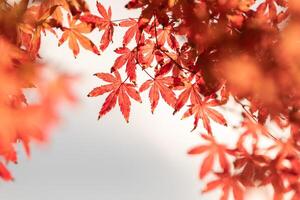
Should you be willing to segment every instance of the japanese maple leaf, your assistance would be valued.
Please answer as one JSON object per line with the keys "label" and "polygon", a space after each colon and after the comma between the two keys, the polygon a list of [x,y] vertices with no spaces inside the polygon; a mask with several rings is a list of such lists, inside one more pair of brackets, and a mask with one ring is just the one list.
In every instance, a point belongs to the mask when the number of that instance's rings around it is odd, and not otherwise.
{"label": "japanese maple leaf", "polygon": [[70,15],[68,15],[69,28],[63,28],[64,32],[60,40],[59,41],[59,46],[63,44],[68,38],[69,40],[69,48],[72,50],[75,57],[79,54],[80,49],[79,48],[78,42],[86,49],[93,52],[98,55],[100,54],[95,44],[85,36],[81,33],[89,33],[92,31],[92,27],[86,23],[82,22],[80,23],[76,23],[77,21],[74,17],[72,20]]}
{"label": "japanese maple leaf", "polygon": [[167,26],[162,29],[157,30],[157,39],[158,45],[163,46],[167,41],[167,43],[171,48],[177,50],[175,49],[179,48],[179,44],[178,42],[172,33],[173,32],[171,26]]}
{"label": "japanese maple leaf", "polygon": [[130,80],[134,82],[136,81],[136,49],[131,50],[126,47],[122,47],[115,50],[116,53],[121,54],[115,61],[114,65],[112,67],[112,71],[120,69],[120,68],[126,64],[126,72]]}
{"label": "japanese maple leaf", "polygon": [[136,42],[138,42],[140,36],[140,32],[139,27],[137,20],[133,19],[130,18],[130,19],[120,22],[120,27],[128,27],[128,29],[125,34],[123,38],[123,45],[126,46],[130,43],[131,40],[135,37]]}
{"label": "japanese maple leaf", "polygon": [[220,158],[219,159],[220,166],[222,167],[224,171],[228,171],[229,167],[228,161],[226,157],[226,153],[227,149],[225,145],[219,144],[217,143],[213,137],[214,136],[208,135],[204,135],[204,134],[200,136],[209,143],[205,144],[199,145],[191,149],[188,153],[188,154],[193,155],[197,155],[205,153],[207,153],[207,155],[204,159],[201,166],[199,174],[199,177],[202,179],[210,172],[212,171],[216,157]]}
{"label": "japanese maple leaf", "polygon": [[[57,106],[66,98],[72,96],[68,89],[67,79],[63,77],[56,78],[55,74],[51,74],[51,81],[49,81],[49,77],[39,71],[42,66],[32,61],[27,52],[21,49],[9,42],[4,37],[0,39],[0,48],[5,49],[0,60],[1,65],[0,72],[0,119],[0,155],[2,160],[5,160],[5,163],[0,162],[0,177],[5,180],[11,180],[12,178],[5,165],[10,162],[17,163],[17,158],[16,143],[22,143],[28,156],[30,151],[29,144],[32,141],[37,140],[41,142],[45,140],[49,133],[50,127],[57,123],[58,117]],[[22,91],[28,87],[32,87],[32,83],[34,83],[34,90],[39,98],[38,102],[28,103]]]}
{"label": "japanese maple leaf", "polygon": [[289,190],[288,189],[285,183],[288,174],[286,173],[283,172],[285,171],[278,170],[278,164],[282,164],[282,160],[281,159],[277,157],[269,163],[267,170],[268,171],[263,174],[264,175],[264,179],[263,180],[260,184],[262,186],[271,184],[275,192],[274,193],[274,200],[283,200],[284,198],[285,193]]}
{"label": "japanese maple leaf", "polygon": [[149,80],[148,80],[142,84],[139,90],[141,92],[142,92],[150,88],[149,95],[151,105],[151,109],[152,113],[153,113],[158,104],[158,103],[160,96],[161,95],[165,102],[173,108],[176,102],[176,98],[175,94],[170,87],[171,86],[173,82],[173,78],[171,77],[166,77],[158,76],[154,78]]}
{"label": "japanese maple leaf", "polygon": [[145,65],[145,68],[149,67],[152,63],[154,60],[155,57],[158,62],[162,59],[162,55],[161,52],[156,48],[156,44],[153,41],[148,39],[144,43],[139,49],[139,59],[141,63],[141,64]]}
{"label": "japanese maple leaf", "polygon": [[222,125],[228,126],[225,117],[217,111],[211,108],[220,105],[220,104],[221,103],[214,99],[210,100],[207,97],[204,101],[200,100],[199,103],[193,104],[190,107],[184,114],[182,118],[183,119],[184,119],[193,115],[194,115],[195,120],[194,121],[194,127],[192,131],[196,129],[198,124],[199,119],[201,119],[203,123],[204,128],[211,134],[210,118],[214,121]]}
{"label": "japanese maple leaf", "polygon": [[188,81],[189,82],[185,83],[184,91],[180,94],[175,105],[175,109],[174,114],[177,112],[187,103],[188,99],[190,99],[191,104],[195,104],[200,103],[201,99],[199,92],[200,89],[199,88],[197,82],[193,83],[191,83]]}
{"label": "japanese maple leaf", "polygon": [[253,187],[266,176],[268,176],[268,172],[267,172],[269,163],[270,164],[271,159],[267,156],[263,154],[262,155],[257,148],[253,149],[251,154],[249,154],[246,150],[242,149],[234,149],[227,152],[236,157],[236,159],[233,164],[234,164],[234,168],[239,171],[239,180],[244,186],[249,187]]}
{"label": "japanese maple leaf", "polygon": [[180,49],[180,54],[178,56],[177,62],[186,67],[190,67],[189,66],[194,64],[195,62],[195,55],[197,54],[195,49],[191,47],[189,43],[187,43],[187,42],[183,44]]}
{"label": "japanese maple leaf", "polygon": [[58,21],[58,22],[62,23],[63,21],[63,14],[61,8],[63,8],[69,12],[70,12],[69,7],[67,0],[46,0],[41,3],[41,9],[43,10],[47,10],[52,7],[57,6],[59,6],[59,8],[52,13],[52,17]]}
{"label": "japanese maple leaf", "polygon": [[[36,50],[32,51],[33,42],[39,48],[40,33],[41,29],[45,28],[45,22],[51,14],[55,9],[51,8],[42,13],[36,13],[35,19],[34,23],[29,23],[33,21],[28,19],[29,18],[28,13],[32,11],[31,7],[40,7],[38,6],[31,6],[29,9],[29,0],[21,0],[10,5],[7,1],[0,1],[1,7],[0,17],[1,31],[1,35],[6,37],[10,41],[25,48],[34,55],[33,57],[38,54]],[[36,40],[32,38],[37,38]]]}
{"label": "japanese maple leaf", "polygon": [[46,36],[46,31],[50,31],[52,33],[56,35],[55,30],[54,32],[53,27],[58,26],[58,24],[51,16],[55,11],[57,8],[57,6],[54,6],[49,9],[43,12],[40,6],[33,6],[29,8],[28,8],[25,13],[22,19],[22,23],[18,24],[19,33],[18,38],[19,42],[30,52],[31,57],[36,57],[40,48],[41,38],[41,32],[43,32]]}
{"label": "japanese maple leaf", "polygon": [[[258,142],[259,136],[264,135],[262,136],[269,137],[270,137],[270,135],[264,126],[258,123],[257,123],[250,119],[250,116],[247,116],[242,122],[241,124],[244,129],[245,129],[243,133],[240,136],[237,143],[237,147],[241,149],[245,150],[245,149],[244,145],[250,135],[251,139],[252,137],[252,149],[255,149]],[[248,115],[247,113],[246,115]]]}
{"label": "japanese maple leaf", "polygon": [[56,11],[52,13],[52,17],[58,21],[58,22],[63,23],[63,19],[64,19],[63,15],[62,8],[68,12],[68,13],[73,15],[74,16],[82,11],[86,12],[89,11],[88,7],[85,1],[83,0],[44,0],[43,2],[42,0],[41,7],[43,11],[47,10],[50,8],[55,6],[59,6],[59,8],[55,10]]}
{"label": "japanese maple leaf", "polygon": [[94,88],[88,95],[90,97],[95,97],[109,92],[109,94],[106,98],[104,103],[99,113],[99,118],[100,118],[110,111],[111,111],[112,107],[113,109],[118,101],[120,109],[126,121],[129,122],[129,119],[131,102],[129,97],[141,103],[142,102],[140,96],[138,92],[135,88],[135,84],[125,83],[126,80],[122,82],[120,74],[116,71],[115,70],[114,75],[107,73],[99,73],[95,74],[96,76],[104,81],[109,83],[109,84]]}
{"label": "japanese maple leaf", "polygon": [[114,31],[114,27],[116,24],[111,21],[112,14],[111,9],[111,7],[109,7],[108,12],[101,3],[97,2],[96,7],[97,5],[98,12],[100,13],[101,17],[94,15],[90,14],[86,14],[80,18],[82,21],[93,24],[94,25],[99,28],[100,31],[104,31],[100,43],[100,49],[103,51],[107,48],[109,44],[112,40],[113,35]]}
{"label": "japanese maple leaf", "polygon": [[203,193],[205,193],[220,187],[222,188],[222,195],[220,199],[223,200],[229,200],[230,192],[232,191],[234,199],[237,200],[243,200],[244,198],[244,189],[242,185],[238,180],[238,177],[236,176],[232,176],[225,172],[226,173],[216,173],[214,174],[218,176],[218,179],[212,181],[207,184],[205,190],[204,188]]}
{"label": "japanese maple leaf", "polygon": [[164,49],[164,47],[160,47],[160,53],[163,54],[164,63],[161,67],[158,73],[161,74],[167,73],[171,71],[172,71],[172,75],[175,77],[179,77],[182,73],[195,70],[190,67],[193,66],[195,62],[194,58],[195,56],[195,52],[189,47],[187,43],[184,43],[180,49],[180,50],[176,48],[175,52]]}

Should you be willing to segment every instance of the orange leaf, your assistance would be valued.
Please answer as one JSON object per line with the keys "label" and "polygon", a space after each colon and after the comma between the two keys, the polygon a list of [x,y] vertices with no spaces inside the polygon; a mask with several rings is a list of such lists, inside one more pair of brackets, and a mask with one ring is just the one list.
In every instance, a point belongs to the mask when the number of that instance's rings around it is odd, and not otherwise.
{"label": "orange leaf", "polygon": [[131,103],[130,98],[131,98],[141,103],[141,99],[139,93],[135,90],[135,86],[133,84],[125,83],[126,80],[122,82],[120,75],[116,70],[114,73],[114,78],[111,74],[105,73],[101,73],[95,74],[97,77],[107,82],[109,82],[109,84],[98,87],[92,90],[88,95],[90,97],[95,97],[110,92],[110,93],[106,98],[104,103],[99,113],[99,118],[100,118],[107,113],[113,108],[114,108],[117,102],[118,101],[121,112],[128,123],[129,119]]}

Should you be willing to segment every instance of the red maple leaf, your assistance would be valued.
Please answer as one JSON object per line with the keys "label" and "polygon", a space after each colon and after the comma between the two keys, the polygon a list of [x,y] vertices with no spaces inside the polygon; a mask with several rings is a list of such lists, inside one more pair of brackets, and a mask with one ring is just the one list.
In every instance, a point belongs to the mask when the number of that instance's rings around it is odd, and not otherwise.
{"label": "red maple leaf", "polygon": [[94,15],[90,14],[86,14],[80,17],[81,20],[85,22],[90,23],[94,25],[99,28],[100,31],[104,31],[104,32],[101,39],[100,45],[100,49],[103,51],[107,48],[109,44],[112,40],[113,35],[114,31],[114,26],[116,26],[116,24],[112,22],[111,18],[112,16],[111,7],[108,8],[108,12],[101,3],[97,2],[96,7],[97,5],[98,12],[100,13],[101,17]]}
{"label": "red maple leaf", "polygon": [[218,176],[218,179],[212,181],[207,184],[205,189],[202,191],[205,193],[220,187],[222,188],[222,195],[220,199],[222,200],[226,200],[230,199],[229,196],[231,190],[233,192],[233,196],[235,200],[243,200],[244,198],[244,189],[242,185],[238,180],[238,177],[236,176],[231,176],[230,174],[226,173],[216,173],[214,174]]}
{"label": "red maple leaf", "polygon": [[120,22],[120,27],[129,27],[125,34],[124,33],[123,41],[123,45],[126,46],[130,43],[131,40],[135,37],[136,42],[138,42],[139,38],[141,34],[140,33],[138,21],[134,19],[130,18],[130,19]]}
{"label": "red maple leaf", "polygon": [[201,119],[203,123],[204,128],[211,134],[212,130],[211,131],[210,121],[209,117],[210,118],[214,121],[222,125],[228,126],[226,120],[221,113],[211,108],[220,105],[220,102],[214,99],[205,98],[204,102],[201,99],[198,103],[190,105],[190,107],[184,114],[182,118],[183,119],[191,116],[194,115],[194,127],[192,131],[196,129],[198,124],[199,119]]}
{"label": "red maple leaf", "polygon": [[51,15],[56,11],[58,6],[54,6],[42,12],[42,10],[41,6],[31,6],[31,7],[27,9],[23,17],[23,23],[19,23],[18,25],[19,33],[19,42],[23,44],[30,53],[31,57],[35,57],[38,56],[38,52],[40,48],[41,39],[41,35],[42,31],[46,36],[46,31],[48,31],[56,35],[55,31],[54,31],[53,27],[58,26],[58,22],[51,18]]}
{"label": "red maple leaf", "polygon": [[153,113],[158,104],[158,103],[160,96],[161,95],[165,102],[173,108],[176,102],[176,98],[175,94],[170,87],[171,86],[173,82],[173,78],[171,77],[166,77],[158,76],[154,78],[149,80],[148,80],[142,84],[139,90],[141,93],[149,88],[150,88],[149,95],[151,105],[151,109],[152,113]]}
{"label": "red maple leaf", "polygon": [[200,103],[201,97],[199,93],[200,90],[198,85],[197,82],[193,83],[187,82],[185,85],[184,90],[179,96],[176,103],[175,108],[174,114],[177,112],[187,103],[188,99],[190,99],[191,104],[196,105],[194,104]]}
{"label": "red maple leaf", "polygon": [[157,39],[158,45],[162,46],[165,45],[166,41],[169,46],[170,47],[175,50],[178,48],[179,48],[179,44],[174,35],[172,35],[172,28],[171,26],[167,26],[162,29],[157,30]]}
{"label": "red maple leaf", "polygon": [[76,23],[77,21],[73,16],[72,20],[70,15],[68,15],[69,28],[63,28],[64,32],[60,40],[59,41],[59,46],[63,44],[68,38],[69,40],[69,46],[71,50],[72,50],[75,57],[79,54],[79,49],[78,42],[86,49],[93,52],[98,55],[100,54],[97,48],[92,41],[82,34],[83,33],[89,33],[92,31],[92,27],[86,23],[82,22],[83,23]]}
{"label": "red maple leaf", "polygon": [[235,169],[239,170],[239,180],[243,185],[247,187],[252,187],[256,185],[254,184],[260,181],[262,177],[268,176],[265,174],[267,174],[266,170],[267,170],[266,166],[270,164],[270,159],[266,156],[258,153],[257,149],[254,149],[252,154],[249,154],[246,150],[242,149],[241,150],[237,149],[235,149],[228,152],[233,154],[236,158],[236,159],[233,164],[234,164]]}
{"label": "red maple leaf", "polygon": [[150,66],[154,60],[155,57],[158,63],[162,58],[163,56],[162,54],[157,48],[155,43],[151,40],[147,39],[142,46],[140,46],[139,50],[138,48],[139,52],[139,60],[145,67],[146,68]]}
{"label": "red maple leaf", "polygon": [[127,79],[124,81],[121,80],[121,78],[120,74],[116,71],[115,70],[114,76],[108,73],[98,73],[94,75],[96,76],[104,81],[109,83],[109,84],[94,88],[88,95],[90,97],[95,97],[110,92],[110,93],[106,98],[104,103],[99,113],[99,118],[100,118],[110,111],[113,107],[114,108],[117,102],[118,101],[120,109],[126,121],[129,122],[129,119],[131,102],[129,97],[141,103],[142,102],[140,96],[138,92],[135,88],[135,84],[125,83]]}
{"label": "red maple leaf", "polygon": [[59,22],[62,23],[64,19],[63,12],[63,10],[68,12],[68,14],[70,14],[74,16],[81,12],[85,12],[89,11],[89,9],[86,1],[84,0],[44,0],[46,1],[41,1],[41,8],[43,11],[55,6],[59,6],[58,7],[52,15],[53,18]]}
{"label": "red maple leaf", "polygon": [[112,68],[112,71],[120,69],[122,66],[126,64],[126,72],[130,80],[134,82],[136,81],[136,49],[131,50],[126,47],[122,47],[115,50],[116,53],[121,54],[115,61],[115,62]]}
{"label": "red maple leaf", "polygon": [[200,169],[199,176],[202,180],[210,171],[212,171],[216,157],[218,156],[220,165],[223,168],[224,172],[229,170],[229,165],[228,161],[226,157],[226,153],[227,149],[225,145],[219,144],[215,141],[214,137],[210,135],[204,135],[204,134],[200,136],[209,143],[205,144],[199,145],[191,149],[188,153],[188,154],[192,155],[196,155],[200,154],[207,153],[207,155],[204,159],[202,163],[202,165]]}

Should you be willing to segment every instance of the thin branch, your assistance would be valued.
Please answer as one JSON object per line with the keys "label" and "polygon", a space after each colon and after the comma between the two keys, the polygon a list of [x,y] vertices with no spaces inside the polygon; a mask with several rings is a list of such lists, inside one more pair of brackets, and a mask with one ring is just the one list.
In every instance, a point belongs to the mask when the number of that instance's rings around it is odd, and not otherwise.
{"label": "thin branch", "polygon": [[[256,117],[251,113],[250,112],[247,108],[246,110],[246,105],[245,105],[238,100],[239,99],[234,98],[237,103],[242,107],[246,114],[248,119],[257,124],[259,123]],[[277,138],[266,129],[268,128],[263,127],[268,135],[273,139],[276,141],[278,141],[278,138]]]}
{"label": "thin branch", "polygon": [[143,69],[143,67],[140,63],[136,63],[141,67],[142,71],[144,71],[151,79],[155,80],[155,78],[148,72],[147,71],[144,67]]}
{"label": "thin branch", "polygon": [[111,22],[118,22],[132,19],[138,20],[140,18],[122,18],[124,19],[119,19],[111,20]]}
{"label": "thin branch", "polygon": [[187,71],[193,74],[198,74],[194,71],[189,69],[182,66],[175,60],[169,55],[167,54],[169,53],[165,52],[167,51],[160,48],[158,49],[165,55],[173,62],[176,64],[179,69]]}

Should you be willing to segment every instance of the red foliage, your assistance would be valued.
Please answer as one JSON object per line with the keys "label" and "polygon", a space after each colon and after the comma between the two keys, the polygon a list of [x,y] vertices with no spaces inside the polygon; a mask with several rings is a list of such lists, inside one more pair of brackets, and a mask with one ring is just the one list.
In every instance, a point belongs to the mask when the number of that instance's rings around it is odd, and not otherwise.
{"label": "red foliage", "polygon": [[142,84],[139,90],[141,92],[142,92],[150,88],[149,93],[149,97],[151,104],[151,108],[152,114],[158,104],[158,103],[160,96],[161,95],[165,102],[174,108],[176,101],[175,93],[169,88],[172,84],[173,82],[173,78],[171,77],[163,77],[159,76],[154,78],[150,77],[153,79],[148,80]]}
{"label": "red foliage", "polygon": [[64,32],[60,40],[59,41],[59,46],[63,44],[68,38],[69,40],[69,48],[72,50],[75,57],[79,54],[79,49],[78,42],[86,49],[93,52],[98,55],[100,54],[97,47],[93,44],[94,43],[81,33],[89,33],[92,31],[92,27],[87,24],[83,22],[79,24],[75,22],[77,21],[75,17],[74,16],[72,20],[70,15],[68,15],[68,18],[69,28],[63,28]]}
{"label": "red foliage", "polygon": [[[4,180],[8,181],[14,179],[6,167],[11,163],[17,163],[18,157],[16,150],[17,144],[22,144],[28,156],[30,155],[30,143],[33,141],[43,142],[47,139],[51,129],[57,122],[59,118],[58,106],[64,101],[75,101],[74,95],[70,92],[70,85],[73,79],[65,74],[53,73],[49,76],[50,70],[46,70],[44,65],[40,63],[38,53],[40,45],[41,36],[41,32],[49,31],[54,33],[53,26],[60,25],[51,16],[55,13],[56,5],[42,11],[42,6],[33,5],[29,7],[29,1],[23,0],[17,4],[11,5],[4,1],[0,1],[0,30],[1,34],[0,39],[0,46],[2,53],[0,60],[0,161],[0,177]],[[28,90],[34,91],[36,95],[36,99],[31,102],[30,97],[23,93]]]}
{"label": "red foliage", "polygon": [[[127,80],[138,86],[141,81],[139,92],[143,92],[148,89],[152,113],[157,107],[160,97],[170,106],[174,109],[174,114],[187,106],[187,111],[183,114],[183,118],[194,116],[194,131],[200,119],[208,134],[201,134],[201,138],[209,143],[192,148],[189,154],[206,154],[200,169],[200,179],[205,178],[209,174],[215,175],[216,179],[208,183],[204,193],[220,187],[223,192],[221,199],[225,200],[229,198],[231,190],[235,199],[243,199],[247,187],[270,185],[274,187],[274,199],[283,199],[286,193],[294,191],[294,199],[298,198],[299,179],[298,158],[300,151],[298,146],[300,118],[299,111],[299,85],[300,81],[299,60],[299,53],[300,47],[296,44],[299,39],[300,28],[299,7],[297,1],[268,0],[261,2],[250,0],[239,1],[231,0],[220,1],[151,0],[131,0],[125,7],[129,9],[141,9],[141,14],[138,19],[123,19],[118,26],[127,28],[123,38],[123,45],[114,52],[120,54],[112,68],[113,72],[124,70],[127,74]],[[211,125],[211,121],[231,127],[239,136],[235,147],[228,147],[225,142],[221,143],[217,142]],[[219,108],[226,108],[229,100],[242,108],[240,115],[242,119],[239,126],[227,122]],[[273,123],[283,130],[292,126],[293,132],[282,138],[275,134],[268,126]],[[149,80],[140,81],[137,69],[149,76]],[[110,105],[106,99],[105,104],[110,110],[117,102],[112,100]],[[270,141],[274,144],[270,146],[259,145],[263,141]],[[218,162],[221,169],[214,168]],[[124,117],[128,120],[129,114]]]}
{"label": "red foliage", "polygon": [[[111,73],[96,73],[97,77],[108,83],[91,91],[88,96],[97,96],[109,93],[99,113],[100,118],[118,104],[125,120],[129,121],[131,99],[141,102],[139,93],[148,89],[152,113],[155,109],[161,97],[176,113],[185,107],[187,111],[183,114],[183,118],[195,115],[194,131],[200,119],[206,131],[201,134],[201,139],[207,142],[189,151],[190,154],[207,154],[200,168],[200,179],[206,178],[209,173],[217,178],[208,183],[204,192],[220,187],[223,192],[221,199],[227,200],[232,192],[235,199],[240,200],[244,198],[244,193],[248,187],[271,185],[274,190],[274,199],[282,199],[291,190],[295,199],[299,199],[300,178],[300,147],[299,143],[300,135],[300,70],[299,65],[300,3],[296,0],[131,0],[125,7],[129,9],[140,9],[142,14],[136,19],[113,20],[111,8],[106,9],[101,3],[97,2],[98,14],[90,14],[84,0],[47,0],[30,5],[24,0],[13,7],[6,7],[4,2],[0,18],[1,31],[4,36],[3,43],[15,46],[14,54],[4,57],[18,59],[17,66],[27,63],[18,52],[23,51],[30,59],[31,65],[37,57],[40,44],[41,32],[48,31],[55,33],[57,29],[63,32],[60,44],[69,38],[69,46],[75,56],[79,53],[78,42],[86,49],[99,54],[98,48],[84,34],[97,29],[104,32],[101,36],[99,50],[104,51],[113,40],[114,29],[119,27],[125,29],[122,45],[114,51],[119,55],[111,69]],[[234,147],[217,141],[211,122],[227,126],[239,135]],[[243,112],[238,113],[241,119],[240,124],[233,124],[223,116],[222,108],[226,109],[233,101]],[[18,104],[24,103],[24,96],[16,92],[14,88],[1,87],[2,96],[10,97],[16,95]],[[292,131],[281,138],[269,127],[271,123],[283,131],[288,128]],[[62,9],[68,13],[69,25],[65,28]],[[4,152],[0,155],[9,160],[15,160],[14,154]],[[6,66],[17,65],[8,58],[0,62]],[[2,174],[3,179],[10,179],[8,172],[3,167]],[[150,80],[141,80],[139,73],[145,73]],[[28,81],[28,77],[22,72],[20,81]],[[125,71],[126,78],[122,81],[120,71]],[[260,145],[264,141],[272,142],[270,146]],[[7,72],[3,70],[3,80],[8,79]],[[27,130],[25,126],[20,127],[15,124],[11,126]],[[24,85],[17,85],[17,89],[24,88]],[[9,138],[5,145],[12,143]],[[23,134],[23,142],[28,140]],[[217,162],[221,169],[215,168]],[[29,116],[35,116],[31,110]]]}
{"label": "red foliage", "polygon": [[104,32],[101,39],[100,45],[100,49],[103,51],[107,48],[109,44],[112,40],[112,38],[114,31],[114,27],[116,24],[111,21],[112,13],[110,7],[107,12],[106,10],[101,3],[97,2],[97,6],[96,4],[99,14],[100,12],[101,17],[99,17],[95,15],[90,14],[86,14],[80,17],[81,20],[88,23],[92,24],[97,27],[98,27],[100,31],[104,31]]}
{"label": "red foliage", "polygon": [[114,72],[115,77],[110,74],[106,73],[101,73],[95,74],[97,77],[109,83],[108,85],[101,86],[94,89],[88,94],[89,97],[93,97],[105,94],[105,93],[110,92],[110,93],[107,97],[99,113],[99,118],[106,114],[108,112],[114,107],[116,107],[115,106],[118,99],[119,106],[122,113],[126,121],[129,122],[129,118],[131,102],[129,98],[130,97],[135,100],[139,102],[142,102],[139,94],[134,85],[129,83],[125,83],[127,79],[124,81],[121,80],[121,77],[118,71]]}

